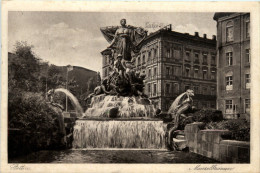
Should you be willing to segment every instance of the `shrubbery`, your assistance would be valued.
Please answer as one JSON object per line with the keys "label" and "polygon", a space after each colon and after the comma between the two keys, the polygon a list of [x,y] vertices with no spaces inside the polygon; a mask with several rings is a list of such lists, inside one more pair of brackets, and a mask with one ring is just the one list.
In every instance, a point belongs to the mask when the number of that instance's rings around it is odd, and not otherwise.
{"label": "shrubbery", "polygon": [[[33,46],[29,45],[25,42],[16,42],[14,54],[9,53],[8,66],[8,128],[10,133],[8,137],[8,156],[13,156],[23,154],[41,149],[53,148],[63,146],[62,139],[64,135],[59,128],[59,122],[58,118],[61,116],[61,112],[56,108],[47,103],[44,97],[46,90],[46,80],[48,83],[49,87],[55,88],[64,85],[64,80],[54,66],[49,66],[47,62],[44,62],[39,58],[35,54],[32,50]],[[64,96],[60,99],[65,100]]]}
{"label": "shrubbery", "polygon": [[40,149],[44,149],[53,148],[61,146],[61,139],[64,135],[59,130],[59,124],[58,117],[60,112],[59,112],[54,109],[49,105],[41,94],[37,93],[27,92],[21,92],[19,93],[13,93],[9,95],[8,110],[8,129],[19,129],[24,137],[19,138],[15,135],[9,135],[8,140],[8,146],[9,156],[23,154],[27,153],[31,151],[36,151]]}
{"label": "shrubbery", "polygon": [[242,119],[235,119],[233,120],[228,120],[217,122],[212,122],[208,123],[205,127],[207,129],[214,129],[225,130],[229,130],[231,133],[228,135],[222,137],[224,138],[236,140],[243,141],[250,141],[250,122],[247,121]]}
{"label": "shrubbery", "polygon": [[179,129],[184,129],[184,127],[188,124],[195,122],[204,122],[206,124],[210,122],[218,122],[223,120],[223,116],[221,111],[219,111],[211,109],[204,109],[200,110],[194,110],[189,113],[186,115],[188,118],[184,120],[180,121]]}

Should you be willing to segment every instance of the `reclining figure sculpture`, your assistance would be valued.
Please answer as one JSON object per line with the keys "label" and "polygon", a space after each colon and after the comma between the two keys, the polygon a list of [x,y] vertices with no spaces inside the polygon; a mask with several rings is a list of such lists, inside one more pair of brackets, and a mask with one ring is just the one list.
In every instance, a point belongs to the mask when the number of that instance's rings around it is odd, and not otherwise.
{"label": "reclining figure sculpture", "polygon": [[177,147],[174,143],[173,145],[173,140],[174,130],[175,132],[178,128],[180,123],[180,118],[184,119],[189,118],[185,116],[185,112],[186,114],[192,107],[192,102],[193,102],[192,98],[194,95],[194,91],[189,89],[188,90],[177,97],[174,101],[170,107],[168,111],[168,114],[171,115],[172,121],[172,123],[175,125],[169,129],[166,135],[167,147],[171,150],[176,150],[177,148]]}

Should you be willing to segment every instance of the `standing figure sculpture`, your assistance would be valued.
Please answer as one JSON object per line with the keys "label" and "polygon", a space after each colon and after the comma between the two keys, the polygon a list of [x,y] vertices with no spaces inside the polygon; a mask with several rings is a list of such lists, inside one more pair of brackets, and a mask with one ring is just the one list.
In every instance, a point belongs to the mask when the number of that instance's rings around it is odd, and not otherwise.
{"label": "standing figure sculpture", "polygon": [[178,96],[172,104],[168,111],[168,114],[170,114],[172,118],[174,125],[173,127],[168,130],[167,139],[168,137],[167,142],[168,146],[170,149],[174,149],[172,144],[173,143],[172,138],[173,140],[173,135],[174,131],[178,129],[180,121],[180,118],[187,118],[184,114],[190,109],[192,108],[192,102],[193,102],[192,98],[194,95],[194,91],[189,89],[185,92]]}
{"label": "standing figure sculpture", "polygon": [[130,62],[132,59],[131,52],[137,53],[138,51],[138,45],[147,35],[147,31],[140,27],[136,27],[128,25],[126,25],[126,19],[121,19],[120,22],[121,26],[109,27],[105,27],[101,28],[101,31],[106,39],[110,44],[108,48],[114,49],[116,54],[121,54],[122,56],[122,60]]}
{"label": "standing figure sculpture", "polygon": [[140,27],[136,27],[128,25],[126,25],[126,19],[121,19],[120,22],[121,26],[104,27],[100,28],[101,31],[105,38],[110,44],[107,48],[111,50],[111,62],[110,66],[113,71],[108,75],[107,92],[103,88],[104,93],[111,95],[110,90],[114,90],[118,96],[122,96],[143,95],[142,90],[144,86],[143,82],[138,81],[139,83],[135,83],[134,78],[141,78],[135,76],[134,63],[135,58],[132,57],[133,54],[137,54],[140,50],[139,46],[140,42],[144,40],[147,35],[147,31]]}

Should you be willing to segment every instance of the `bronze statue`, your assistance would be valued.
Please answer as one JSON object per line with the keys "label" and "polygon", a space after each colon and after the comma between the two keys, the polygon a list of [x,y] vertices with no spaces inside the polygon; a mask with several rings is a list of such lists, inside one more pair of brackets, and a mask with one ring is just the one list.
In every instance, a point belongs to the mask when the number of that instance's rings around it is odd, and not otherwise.
{"label": "bronze statue", "polygon": [[140,27],[136,27],[128,25],[126,25],[126,20],[121,18],[120,22],[121,26],[105,27],[100,29],[106,39],[110,44],[108,47],[112,53],[110,66],[112,69],[112,71],[106,79],[104,79],[100,86],[97,87],[93,93],[89,95],[88,99],[95,95],[104,94],[110,95],[127,96],[146,96],[143,94],[144,82],[145,75],[141,75],[135,72],[133,63],[135,59],[132,57],[132,53],[138,53],[139,49],[138,45],[145,39],[147,35],[147,31]]}
{"label": "bronze statue", "polygon": [[134,53],[138,52],[138,45],[147,35],[147,31],[140,27],[136,27],[128,25],[126,25],[126,19],[121,19],[120,22],[121,26],[109,27],[105,27],[100,29],[106,39],[110,44],[108,48],[114,49],[116,54],[121,54],[124,61],[131,61],[132,59],[131,52],[135,52]]}

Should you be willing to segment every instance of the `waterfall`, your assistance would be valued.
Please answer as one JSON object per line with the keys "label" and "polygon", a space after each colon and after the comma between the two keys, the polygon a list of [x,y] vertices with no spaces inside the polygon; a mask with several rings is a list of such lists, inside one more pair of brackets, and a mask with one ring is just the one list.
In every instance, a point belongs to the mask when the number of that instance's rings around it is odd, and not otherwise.
{"label": "waterfall", "polygon": [[131,120],[126,119],[122,120],[119,119],[115,120],[104,120],[100,119],[94,120],[88,120],[82,119],[76,121],[76,125],[74,126],[73,139],[74,137],[73,146],[75,148],[135,148],[158,149],[165,149],[165,141],[164,134],[165,136],[166,125],[161,121],[156,120],[152,119],[146,120],[139,120],[135,119]]}
{"label": "waterfall", "polygon": [[76,110],[77,114],[80,114],[81,116],[84,115],[83,110],[77,98],[70,92],[66,89],[62,88],[58,88],[60,89],[56,89],[54,90],[55,94],[57,92],[61,92],[67,95],[72,103],[74,107]]}

